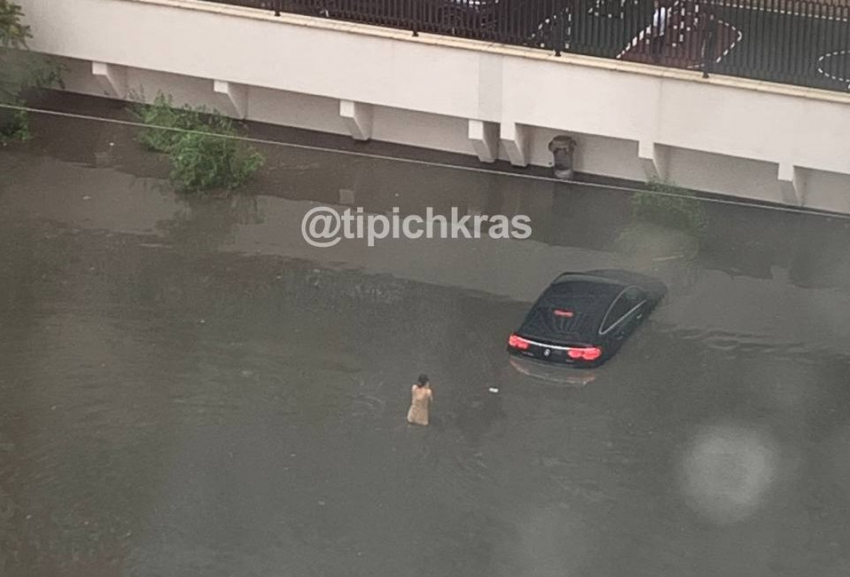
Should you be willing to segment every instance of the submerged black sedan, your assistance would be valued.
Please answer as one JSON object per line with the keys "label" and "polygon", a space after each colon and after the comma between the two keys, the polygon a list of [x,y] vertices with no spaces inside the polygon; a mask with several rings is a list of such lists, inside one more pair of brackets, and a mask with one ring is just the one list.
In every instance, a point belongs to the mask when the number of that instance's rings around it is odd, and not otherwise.
{"label": "submerged black sedan", "polygon": [[511,354],[579,368],[588,368],[601,365],[615,354],[625,340],[640,324],[666,293],[666,286],[658,280],[641,274],[618,270],[597,270],[581,273],[564,273],[554,280],[533,305],[520,328],[508,339],[508,350]]}

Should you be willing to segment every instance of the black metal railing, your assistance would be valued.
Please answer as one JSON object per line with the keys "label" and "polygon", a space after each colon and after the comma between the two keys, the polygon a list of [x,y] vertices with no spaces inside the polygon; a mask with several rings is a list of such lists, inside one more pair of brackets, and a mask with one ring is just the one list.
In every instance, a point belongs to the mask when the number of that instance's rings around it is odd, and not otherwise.
{"label": "black metal railing", "polygon": [[207,0],[215,2],[409,30],[414,34],[431,33],[547,50],[651,64],[839,91],[850,91],[850,0],[667,0],[659,4],[650,0]]}

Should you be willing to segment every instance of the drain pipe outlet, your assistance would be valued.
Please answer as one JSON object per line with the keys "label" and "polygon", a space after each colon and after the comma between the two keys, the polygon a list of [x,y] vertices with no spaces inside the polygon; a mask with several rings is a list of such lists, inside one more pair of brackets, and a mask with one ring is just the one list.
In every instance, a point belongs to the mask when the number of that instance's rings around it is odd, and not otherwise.
{"label": "drain pipe outlet", "polygon": [[573,154],[577,144],[573,138],[563,135],[555,137],[549,144],[548,147],[553,156],[553,168],[555,177],[561,179],[570,180],[574,177],[573,160]]}

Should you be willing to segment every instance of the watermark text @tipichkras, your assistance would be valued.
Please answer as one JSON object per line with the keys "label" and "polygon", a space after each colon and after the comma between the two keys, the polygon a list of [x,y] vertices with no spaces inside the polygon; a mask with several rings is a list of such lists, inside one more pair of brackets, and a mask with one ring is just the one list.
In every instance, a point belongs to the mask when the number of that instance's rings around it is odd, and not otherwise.
{"label": "watermark text @tipichkras", "polygon": [[524,240],[532,235],[531,220],[527,215],[515,215],[510,217],[503,215],[459,214],[458,208],[452,208],[450,216],[435,214],[433,208],[427,207],[424,216],[414,214],[402,216],[398,207],[393,208],[390,214],[365,213],[363,208],[338,210],[327,206],[317,206],[308,211],[302,221],[302,236],[307,243],[315,247],[326,248],[334,246],[342,240],[365,240],[368,247],[374,247],[377,241],[388,239],[478,239],[483,238]]}

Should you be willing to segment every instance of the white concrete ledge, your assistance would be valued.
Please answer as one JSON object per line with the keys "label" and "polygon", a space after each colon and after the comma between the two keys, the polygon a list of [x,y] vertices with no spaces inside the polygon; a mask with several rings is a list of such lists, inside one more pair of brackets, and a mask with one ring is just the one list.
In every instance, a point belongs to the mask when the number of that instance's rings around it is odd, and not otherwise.
{"label": "white concrete ledge", "polygon": [[126,99],[128,92],[127,71],[125,67],[113,65],[102,62],[92,62],[92,73],[106,96],[118,99]]}
{"label": "white concrete ledge", "polygon": [[647,180],[667,180],[668,174],[668,169],[669,151],[661,145],[644,140],[638,142],[638,155],[644,170]]}
{"label": "white concrete ledge", "polygon": [[494,123],[485,122],[478,120],[469,120],[468,125],[468,135],[477,156],[481,162],[492,163],[498,158],[499,138],[499,126]]}
{"label": "white concrete ledge", "polygon": [[795,206],[803,206],[805,197],[805,179],[804,170],[790,163],[779,163],[778,172],[778,178],[780,186],[780,192],[785,203]]}
{"label": "white concrete ledge", "polygon": [[529,148],[528,129],[513,122],[505,121],[500,126],[500,138],[512,165],[517,166],[524,167],[529,164]]}
{"label": "white concrete ledge", "polygon": [[366,141],[370,140],[372,135],[373,117],[371,105],[342,100],[340,103],[340,115],[344,121],[351,135],[355,140],[362,141]]}
{"label": "white concrete ledge", "polygon": [[246,86],[231,83],[225,81],[215,80],[213,83],[213,91],[219,98],[219,102],[229,115],[241,119],[245,119],[247,115],[248,98]]}

